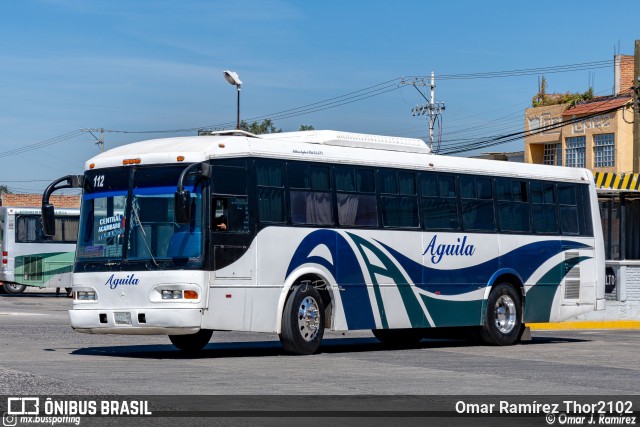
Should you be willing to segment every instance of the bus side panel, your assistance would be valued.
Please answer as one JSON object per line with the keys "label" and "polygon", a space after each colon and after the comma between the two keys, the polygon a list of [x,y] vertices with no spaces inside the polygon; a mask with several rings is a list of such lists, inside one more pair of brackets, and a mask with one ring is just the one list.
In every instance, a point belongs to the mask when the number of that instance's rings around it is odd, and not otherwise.
{"label": "bus side panel", "polygon": [[[605,310],[605,280],[606,274],[605,253],[603,233],[601,219],[595,185],[593,184],[589,186],[589,192],[594,240],[594,260],[595,264],[594,268],[595,288],[595,302],[596,310]],[[592,176],[590,181],[594,182]]]}
{"label": "bus side panel", "polygon": [[[487,236],[444,234],[439,237],[429,233],[423,240],[423,233],[400,231],[387,231],[383,232],[356,230],[314,230],[300,240],[287,272],[287,279],[305,266],[315,265],[328,271],[337,278],[340,297],[349,329],[394,328],[424,328],[438,326],[463,326],[480,325],[484,291],[488,279],[496,269],[498,262],[497,244],[487,243]],[[279,238],[294,243],[299,237],[290,236],[288,230],[282,228]],[[271,263],[260,261],[258,271],[277,264],[276,259],[271,258]],[[331,254],[336,241],[341,249],[337,258]],[[476,252],[475,247],[484,240],[485,244]],[[280,250],[279,256],[286,255]]]}
{"label": "bus side panel", "polygon": [[530,276],[526,283],[525,314],[525,322],[552,322],[564,320],[594,310],[594,282],[596,262],[594,258],[593,238],[565,237],[557,241],[561,251],[556,255],[550,258],[542,265],[540,269]]}
{"label": "bus side panel", "polygon": [[74,257],[74,252],[53,252],[51,253],[36,253],[15,257],[15,281],[19,283],[31,286],[44,287],[71,287],[71,274]]}

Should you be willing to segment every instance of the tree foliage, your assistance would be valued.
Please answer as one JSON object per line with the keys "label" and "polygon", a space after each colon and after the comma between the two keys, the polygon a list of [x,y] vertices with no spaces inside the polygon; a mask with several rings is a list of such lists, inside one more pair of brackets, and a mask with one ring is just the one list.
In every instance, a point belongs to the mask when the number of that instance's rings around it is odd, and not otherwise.
{"label": "tree foliage", "polygon": [[243,120],[240,123],[240,129],[257,135],[263,134],[278,133],[282,132],[282,129],[277,129],[273,123],[271,119],[265,119],[260,123],[255,121],[250,124]]}
{"label": "tree foliage", "polygon": [[547,83],[544,75],[541,80],[539,92],[532,98],[532,107],[538,107],[569,103],[569,104],[574,105],[580,102],[592,99],[594,98],[593,88],[590,88],[586,91],[582,93],[573,93],[567,92],[563,94],[547,94],[546,89]]}
{"label": "tree foliage", "polygon": [[[240,130],[246,131],[256,135],[276,133],[280,133],[284,131],[280,128],[277,128],[274,123],[271,119],[265,119],[259,123],[256,121],[250,124],[243,120],[240,123]],[[300,125],[299,131],[310,131],[316,129],[311,125]]]}
{"label": "tree foliage", "polygon": [[10,191],[6,185],[0,185],[0,194],[13,194],[12,191]]}

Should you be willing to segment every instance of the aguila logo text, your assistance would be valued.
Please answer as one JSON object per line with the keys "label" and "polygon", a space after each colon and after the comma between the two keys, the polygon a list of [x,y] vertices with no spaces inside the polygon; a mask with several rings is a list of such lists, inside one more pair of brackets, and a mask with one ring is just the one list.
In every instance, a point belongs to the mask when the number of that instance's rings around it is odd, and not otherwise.
{"label": "aguila logo text", "polygon": [[119,286],[124,285],[130,285],[134,286],[139,284],[139,279],[135,278],[135,274],[127,275],[126,278],[116,278],[113,273],[106,282],[105,285],[111,289],[115,289]]}
{"label": "aguila logo text", "polygon": [[443,256],[472,256],[475,251],[475,246],[467,243],[467,236],[465,236],[461,239],[457,237],[457,242],[453,244],[437,244],[437,235],[434,236],[423,253],[424,256],[427,253],[431,255],[431,260],[433,264],[437,264],[442,260]]}

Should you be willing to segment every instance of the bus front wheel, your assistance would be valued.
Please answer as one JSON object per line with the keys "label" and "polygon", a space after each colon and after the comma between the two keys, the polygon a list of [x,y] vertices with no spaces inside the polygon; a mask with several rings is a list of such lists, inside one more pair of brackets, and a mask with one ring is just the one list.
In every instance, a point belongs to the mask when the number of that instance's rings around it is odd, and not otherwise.
{"label": "bus front wheel", "polygon": [[303,355],[313,354],[318,350],[324,333],[325,319],[324,306],[322,298],[320,294],[314,287],[307,284],[302,284],[293,289],[286,302],[283,313],[281,334],[279,335],[283,348],[289,353]]}
{"label": "bus front wheel", "polygon": [[511,345],[517,343],[521,335],[522,326],[522,308],[521,297],[514,287],[506,283],[502,283],[495,286],[492,290],[487,301],[487,306],[484,324],[481,329],[480,335],[482,340],[486,343],[492,345]]}
{"label": "bus front wheel", "polygon": [[213,330],[202,329],[195,334],[183,335],[169,335],[169,339],[175,347],[186,352],[193,353],[200,351],[207,345],[212,335]]}
{"label": "bus front wheel", "polygon": [[19,294],[25,291],[26,287],[25,285],[16,284],[10,283],[4,283],[3,288],[6,293],[11,294]]}

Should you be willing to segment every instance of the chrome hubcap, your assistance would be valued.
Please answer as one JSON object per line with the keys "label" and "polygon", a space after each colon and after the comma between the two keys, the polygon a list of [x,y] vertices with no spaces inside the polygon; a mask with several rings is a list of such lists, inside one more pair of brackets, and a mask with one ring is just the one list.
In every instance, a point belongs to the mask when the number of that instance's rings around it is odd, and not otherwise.
{"label": "chrome hubcap", "polygon": [[301,303],[298,310],[298,325],[301,336],[306,341],[310,341],[314,339],[318,332],[320,324],[320,317],[318,304],[314,298],[310,297],[305,297]]}
{"label": "chrome hubcap", "polygon": [[512,298],[507,295],[503,295],[496,301],[495,308],[495,325],[500,332],[505,334],[510,333],[514,329],[516,322],[516,307]]}

